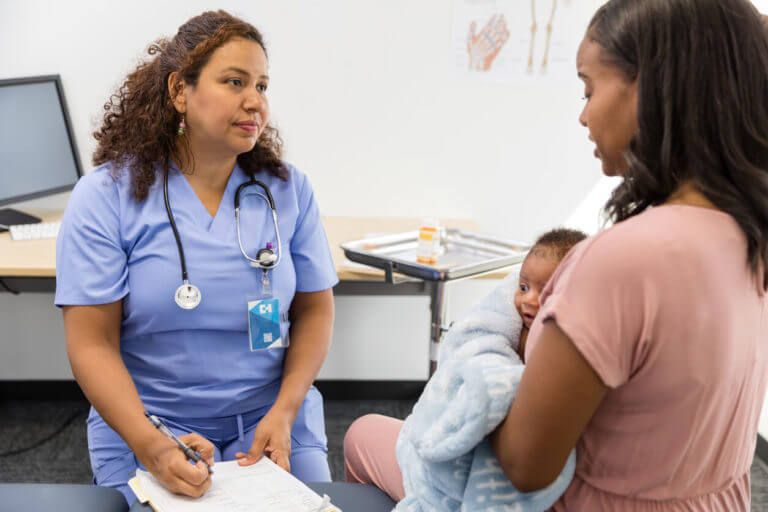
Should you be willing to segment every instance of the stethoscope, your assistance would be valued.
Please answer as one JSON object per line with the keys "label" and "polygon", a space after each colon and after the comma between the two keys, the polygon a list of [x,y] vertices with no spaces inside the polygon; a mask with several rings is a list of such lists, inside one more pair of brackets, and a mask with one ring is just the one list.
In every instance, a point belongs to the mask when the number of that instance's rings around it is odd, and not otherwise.
{"label": "stethoscope", "polygon": [[[251,176],[250,180],[239,185],[236,190],[234,199],[236,228],[239,248],[252,267],[263,269],[265,283],[267,271],[275,268],[279,265],[281,258],[281,243],[274,200],[268,187]],[[277,248],[270,242],[266,247],[258,251],[255,258],[250,257],[243,248],[240,226],[240,195],[243,189],[252,185],[259,185],[265,193],[258,192],[254,194],[264,199],[271,210],[276,236]],[[180,259],[183,284],[178,287],[174,295],[174,300],[181,309],[193,309],[201,303],[201,293],[198,287],[189,282],[183,248],[178,229],[175,223],[168,195],[168,170],[164,174],[164,196],[166,211],[175,239]]]}

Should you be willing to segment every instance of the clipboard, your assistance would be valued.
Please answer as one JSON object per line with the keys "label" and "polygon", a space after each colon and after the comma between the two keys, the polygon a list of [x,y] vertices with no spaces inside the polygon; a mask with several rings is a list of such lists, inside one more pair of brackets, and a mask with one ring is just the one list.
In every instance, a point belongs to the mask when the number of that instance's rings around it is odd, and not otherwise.
{"label": "clipboard", "polygon": [[136,475],[128,481],[128,485],[142,504],[149,504],[155,512],[180,512],[250,510],[266,509],[275,512],[343,512],[339,508],[333,505],[327,495],[321,497],[295,477],[278,466],[267,457],[262,457],[258,462],[250,466],[241,466],[235,461],[220,462],[215,464],[216,472],[212,475],[213,483],[207,493],[198,499],[173,494],[162,486],[149,472],[137,470]]}

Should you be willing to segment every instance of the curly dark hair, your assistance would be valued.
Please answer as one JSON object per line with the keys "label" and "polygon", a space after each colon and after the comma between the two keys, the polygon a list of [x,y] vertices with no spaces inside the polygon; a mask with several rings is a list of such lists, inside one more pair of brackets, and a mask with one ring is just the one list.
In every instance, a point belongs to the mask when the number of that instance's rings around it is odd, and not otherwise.
{"label": "curly dark hair", "polygon": [[[176,72],[186,84],[196,85],[202,70],[215,50],[234,37],[245,38],[256,42],[266,51],[262,36],[258,30],[250,24],[220,10],[216,12],[210,11],[192,18],[180,27],[172,39],[160,39],[148,47],[148,54],[153,58],[141,64],[132,72],[104,106],[105,113],[100,129],[92,134],[99,143],[92,159],[95,166],[111,162],[114,177],[123,167],[129,170],[135,198],[138,202],[145,199],[158,174],[158,164],[163,171],[169,170],[171,156],[182,151],[186,161],[193,162],[187,138],[178,136],[177,131],[181,117],[174,107],[167,85],[170,74]],[[282,161],[282,142],[275,127],[267,125],[252,150],[238,155],[237,160],[245,174],[253,175],[263,170],[287,180],[288,171]]]}
{"label": "curly dark hair", "polygon": [[588,235],[578,230],[563,228],[556,228],[542,234],[535,242],[531,248],[530,253],[539,254],[546,252],[553,254],[558,260],[562,260],[572,248],[580,242],[588,237]]}
{"label": "curly dark hair", "polygon": [[628,79],[638,81],[638,130],[625,153],[628,169],[603,210],[607,218],[618,223],[665,201],[684,183],[690,182],[715,205],[736,220],[747,238],[747,262],[761,290],[768,290],[768,202],[768,36],[763,19],[748,0],[610,0],[597,11],[589,25],[587,36],[601,46],[603,59],[623,72]]}

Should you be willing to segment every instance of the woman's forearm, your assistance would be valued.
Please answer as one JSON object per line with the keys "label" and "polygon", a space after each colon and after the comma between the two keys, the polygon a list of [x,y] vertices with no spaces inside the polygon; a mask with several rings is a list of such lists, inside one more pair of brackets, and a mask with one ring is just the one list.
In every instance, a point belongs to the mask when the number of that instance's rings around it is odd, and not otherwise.
{"label": "woman's forearm", "polygon": [[282,383],[274,408],[290,414],[292,421],[298,413],[309,388],[317,376],[327,355],[330,346],[334,315],[333,299],[331,289],[322,292],[308,293],[297,293],[293,306],[293,318],[290,335],[290,344],[286,352]]}
{"label": "woman's forearm", "polygon": [[491,446],[504,473],[520,492],[531,492],[544,488],[557,478],[586,426],[607,393],[608,389],[569,338],[553,320],[547,320],[540,331],[507,417],[490,436]]}

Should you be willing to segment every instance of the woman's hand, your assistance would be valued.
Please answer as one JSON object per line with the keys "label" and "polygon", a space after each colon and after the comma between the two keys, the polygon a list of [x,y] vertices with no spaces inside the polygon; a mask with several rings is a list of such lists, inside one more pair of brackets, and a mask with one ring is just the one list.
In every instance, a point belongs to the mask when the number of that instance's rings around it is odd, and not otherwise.
{"label": "woman's hand", "polygon": [[291,344],[286,350],[281,387],[275,403],[257,426],[254,435],[254,440],[247,454],[240,452],[235,454],[239,464],[245,466],[255,464],[264,453],[275,463],[286,471],[290,471],[291,440],[292,427],[310,387],[321,367],[329,348],[333,322],[334,310],[333,293],[331,288],[316,292],[295,292],[290,311],[292,321],[290,334]]}
{"label": "woman's hand", "polygon": [[290,472],[291,438],[291,431],[293,419],[289,414],[273,407],[258,424],[254,436],[254,440],[248,453],[239,452],[235,454],[239,465],[246,466],[254,464],[265,454],[275,463],[286,471]]}
{"label": "woman's hand", "polygon": [[[198,498],[204,494],[211,485],[211,479],[206,466],[202,461],[194,465],[189,462],[184,454],[173,441],[163,436],[148,445],[141,456],[137,453],[140,460],[155,478],[166,488],[174,493]],[[195,433],[178,436],[186,445],[201,454],[202,458],[211,466],[213,465],[214,446],[210,441]]]}

